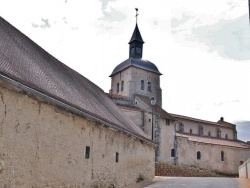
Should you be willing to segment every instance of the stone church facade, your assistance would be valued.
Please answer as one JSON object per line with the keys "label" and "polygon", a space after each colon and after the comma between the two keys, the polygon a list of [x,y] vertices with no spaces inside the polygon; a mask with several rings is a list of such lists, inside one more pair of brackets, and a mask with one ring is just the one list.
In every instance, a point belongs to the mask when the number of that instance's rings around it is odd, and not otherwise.
{"label": "stone church facade", "polygon": [[120,110],[101,89],[81,75],[57,60],[6,21],[0,17],[0,187],[8,188],[13,187],[37,187],[124,187],[135,182],[139,179],[147,179],[154,177],[155,145],[136,124],[123,114]]}
{"label": "stone church facade", "polygon": [[250,146],[246,143],[237,139],[236,125],[226,122],[222,117],[217,123],[169,113],[162,108],[162,101],[163,99],[160,84],[160,76],[162,75],[155,64],[147,60],[142,59],[143,47],[144,42],[138,27],[137,22],[129,44],[129,58],[116,66],[111,75],[111,88],[108,95],[126,115],[130,117],[139,128],[145,132],[149,139],[153,140],[157,144],[155,156],[157,162],[164,162],[172,164],[180,164],[194,166],[229,173],[238,173],[238,168],[243,161],[247,160],[250,156]]}

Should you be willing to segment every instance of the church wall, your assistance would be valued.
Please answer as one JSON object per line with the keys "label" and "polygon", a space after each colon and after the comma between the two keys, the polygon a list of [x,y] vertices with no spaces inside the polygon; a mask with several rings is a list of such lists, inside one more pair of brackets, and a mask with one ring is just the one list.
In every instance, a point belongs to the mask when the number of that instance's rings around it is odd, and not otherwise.
{"label": "church wall", "polygon": [[[237,174],[238,172],[238,168],[240,165],[240,161],[245,161],[249,156],[249,149],[245,149],[233,147],[229,147],[209,144],[200,143],[196,142],[189,141],[185,138],[182,138],[178,137],[178,163],[180,164],[189,165],[193,165],[202,168],[216,170],[228,173],[233,173]],[[201,158],[199,161],[197,158],[197,152],[200,151],[201,153]],[[224,153],[224,161],[221,161],[221,154],[222,150]]]}
{"label": "church wall", "polygon": [[[192,134],[194,134],[198,135],[199,133],[199,126],[200,124],[203,128],[203,134],[204,136],[208,136],[208,132],[212,133],[211,134],[211,137],[217,137],[217,128],[220,128],[221,130],[221,138],[225,138],[226,133],[228,135],[228,139],[233,139],[233,129],[221,127],[207,124],[205,124],[197,122],[193,122],[181,120],[179,121],[182,122],[184,126],[184,133],[190,133],[190,129],[192,129]],[[179,127],[177,127],[177,132],[179,129]]]}
{"label": "church wall", "polygon": [[[128,68],[112,76],[111,87],[112,92],[110,93],[115,94],[130,97],[130,90],[132,86],[133,88],[133,83],[131,81],[131,70],[132,69]],[[123,91],[121,91],[121,86],[123,80],[124,82]],[[117,83],[119,83],[119,92],[117,92]]]}
{"label": "church wall", "polygon": [[[150,178],[154,176],[154,150],[153,146],[144,143],[130,136],[126,135],[107,127],[102,126],[100,123],[81,117],[63,109],[48,103],[37,97],[30,96],[23,92],[0,81],[0,184],[4,187],[18,187],[22,188],[31,187],[108,187],[113,184],[116,187],[123,187],[128,184],[135,183],[141,174],[145,178]],[[90,147],[90,151],[89,158],[85,158],[86,152],[86,146]],[[116,152],[119,152],[119,161],[116,163]]]}
{"label": "church wall", "polygon": [[[131,67],[132,80],[134,80],[134,93],[141,95],[148,96],[149,98],[154,97],[156,98],[156,105],[157,103],[160,107],[162,103],[161,92],[160,83],[160,79],[159,75],[148,71],[133,67]],[[144,80],[144,90],[141,89],[141,80]],[[151,82],[151,91],[148,91],[148,82]]]}
{"label": "church wall", "polygon": [[166,125],[165,120],[166,119],[162,119],[160,120],[161,134],[161,142],[160,151],[159,162],[162,162],[172,164],[174,163],[174,157],[171,157],[171,149],[175,148],[174,147],[174,136],[175,131],[174,122],[169,125]]}

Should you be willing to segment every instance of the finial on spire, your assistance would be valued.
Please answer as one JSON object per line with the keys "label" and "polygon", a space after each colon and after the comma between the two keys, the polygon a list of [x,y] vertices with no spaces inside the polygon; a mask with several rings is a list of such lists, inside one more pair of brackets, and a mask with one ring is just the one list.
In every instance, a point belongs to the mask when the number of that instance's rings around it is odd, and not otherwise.
{"label": "finial on spire", "polygon": [[137,23],[137,18],[139,14],[138,13],[138,8],[135,8],[136,12],[136,17],[135,15],[136,19],[136,25]]}

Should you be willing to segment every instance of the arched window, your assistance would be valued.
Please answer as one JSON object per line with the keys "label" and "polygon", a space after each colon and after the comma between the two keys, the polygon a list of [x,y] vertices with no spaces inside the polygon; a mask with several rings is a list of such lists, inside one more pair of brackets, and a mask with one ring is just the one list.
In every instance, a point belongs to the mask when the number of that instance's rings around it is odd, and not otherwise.
{"label": "arched window", "polygon": [[151,82],[148,82],[148,91],[151,91]]}
{"label": "arched window", "polygon": [[197,153],[197,160],[200,160],[201,158],[201,152],[199,150]]}
{"label": "arched window", "polygon": [[123,91],[124,87],[124,81],[122,81],[121,84],[121,91]]}
{"label": "arched window", "polygon": [[228,134],[226,134],[225,137],[225,139],[228,139]]}
{"label": "arched window", "polygon": [[175,157],[175,149],[173,149],[175,148],[171,149],[171,157]]}
{"label": "arched window", "polygon": [[117,94],[119,91],[119,83],[117,83]]}
{"label": "arched window", "polygon": [[192,134],[192,129],[190,129],[190,134]]}
{"label": "arched window", "polygon": [[221,161],[224,161],[224,151],[221,151]]}
{"label": "arched window", "polygon": [[220,138],[221,138],[221,131],[218,127],[217,132],[217,137]]}
{"label": "arched window", "polygon": [[179,132],[182,133],[184,132],[184,124],[183,123],[179,123]]}
{"label": "arched window", "polygon": [[141,90],[144,90],[144,80],[141,80]]}
{"label": "arched window", "polygon": [[203,128],[200,124],[199,127],[199,136],[203,136]]}

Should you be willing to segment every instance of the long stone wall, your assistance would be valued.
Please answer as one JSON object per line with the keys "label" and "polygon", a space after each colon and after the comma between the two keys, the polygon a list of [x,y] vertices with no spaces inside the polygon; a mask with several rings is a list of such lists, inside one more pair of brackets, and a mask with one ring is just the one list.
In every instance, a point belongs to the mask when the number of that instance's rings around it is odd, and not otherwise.
{"label": "long stone wall", "polygon": [[[200,168],[207,169],[215,170],[226,173],[230,174],[238,174],[238,170],[241,161],[246,161],[249,157],[249,149],[240,148],[234,147],[229,147],[217,145],[206,144],[197,142],[193,142],[188,140],[185,138],[178,138],[178,164],[189,165],[195,166]],[[225,153],[224,154],[223,161],[221,158],[221,152]],[[198,160],[197,156],[197,152],[200,152],[200,157]]]}
{"label": "long stone wall", "polygon": [[154,177],[154,149],[152,145],[146,144],[141,141],[96,122],[77,115],[48,103],[39,98],[27,94],[1,81],[0,82],[0,186],[5,188],[16,187],[20,187],[24,188],[31,187],[104,187],[122,187],[135,182],[139,177],[145,179]]}
{"label": "long stone wall", "polygon": [[167,176],[186,177],[227,177],[236,177],[239,175],[237,174],[229,174],[221,172],[198,168],[193,166],[179,165],[173,165],[166,163],[156,163],[155,168],[155,175],[158,176]]}
{"label": "long stone wall", "polygon": [[239,168],[239,177],[241,178],[245,178],[250,179],[250,158],[242,164]]}

